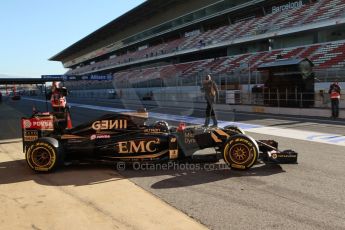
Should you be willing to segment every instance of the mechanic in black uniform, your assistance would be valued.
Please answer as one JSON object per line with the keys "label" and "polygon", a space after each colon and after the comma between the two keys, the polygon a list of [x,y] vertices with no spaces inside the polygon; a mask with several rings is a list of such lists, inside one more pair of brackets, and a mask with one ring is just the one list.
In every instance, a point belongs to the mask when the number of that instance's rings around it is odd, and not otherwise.
{"label": "mechanic in black uniform", "polygon": [[212,80],[210,75],[207,75],[204,81],[203,80],[203,85],[201,89],[205,93],[205,97],[207,104],[206,112],[205,117],[205,121],[204,126],[207,127],[208,127],[210,120],[211,117],[213,121],[213,127],[217,127],[218,124],[214,110],[214,104],[218,99],[219,95],[218,88],[215,82]]}

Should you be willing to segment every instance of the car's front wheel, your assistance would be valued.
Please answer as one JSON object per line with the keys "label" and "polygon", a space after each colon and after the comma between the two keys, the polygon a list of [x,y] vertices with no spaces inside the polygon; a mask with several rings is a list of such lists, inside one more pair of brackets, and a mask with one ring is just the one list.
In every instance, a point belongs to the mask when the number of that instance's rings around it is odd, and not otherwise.
{"label": "car's front wheel", "polygon": [[257,144],[251,137],[245,135],[239,134],[231,137],[227,140],[223,148],[223,156],[224,160],[232,169],[245,170],[250,168],[254,165],[257,160],[259,151]]}
{"label": "car's front wheel", "polygon": [[37,172],[50,172],[54,170],[60,165],[62,164],[63,160],[63,152],[60,146],[56,145],[47,140],[41,139],[42,140],[39,139],[32,144],[27,148],[26,155],[26,160],[28,164],[31,169]]}

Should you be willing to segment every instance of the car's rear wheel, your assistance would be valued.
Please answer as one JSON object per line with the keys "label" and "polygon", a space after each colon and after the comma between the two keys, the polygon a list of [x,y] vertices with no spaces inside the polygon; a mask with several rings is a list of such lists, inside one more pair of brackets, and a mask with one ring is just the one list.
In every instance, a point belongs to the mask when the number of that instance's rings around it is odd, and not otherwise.
{"label": "car's rear wheel", "polygon": [[54,170],[60,165],[62,164],[63,160],[63,154],[62,150],[59,146],[57,147],[56,147],[48,141],[46,140],[37,140],[37,141],[30,145],[27,150],[26,153],[26,160],[28,164],[31,169],[37,172],[50,172]]}
{"label": "car's rear wheel", "polygon": [[258,157],[259,149],[256,142],[252,138],[242,134],[238,134],[231,137],[227,140],[223,148],[223,156],[224,160],[232,169],[245,170],[251,168],[256,162]]}

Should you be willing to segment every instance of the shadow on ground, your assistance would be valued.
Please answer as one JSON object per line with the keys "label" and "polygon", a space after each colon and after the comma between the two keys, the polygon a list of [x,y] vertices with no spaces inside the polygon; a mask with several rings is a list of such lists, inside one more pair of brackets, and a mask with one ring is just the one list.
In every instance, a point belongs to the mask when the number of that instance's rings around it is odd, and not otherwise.
{"label": "shadow on ground", "polygon": [[65,166],[52,173],[35,173],[29,168],[24,160],[14,160],[16,161],[0,162],[0,184],[9,184],[28,181],[33,181],[39,184],[50,186],[66,186],[70,185],[77,186],[91,185],[110,182],[123,179],[122,175],[127,179],[144,179],[148,177],[164,177],[163,179],[159,178],[159,181],[152,184],[150,188],[157,189],[162,189],[183,187],[204,184],[222,180],[240,177],[263,176],[269,176],[275,174],[285,172],[279,165],[259,165],[247,171],[238,171],[226,169],[210,171],[202,170],[149,170],[151,171],[137,170],[130,168],[119,172],[115,170],[115,166],[96,164],[82,164]]}
{"label": "shadow on ground", "polygon": [[[217,181],[226,180],[233,178],[244,177],[261,176],[270,176],[276,174],[285,172],[280,165],[272,165],[260,164],[255,166],[249,170],[245,171],[232,170],[226,166],[227,167],[220,167],[222,169],[217,169],[218,167],[215,167],[215,169],[208,170],[204,169],[196,170],[154,170],[146,171],[129,169],[120,173],[124,176],[129,179],[134,178],[138,179],[139,178],[161,176],[166,176],[167,178],[162,179],[155,183],[151,185],[151,189],[163,189],[185,187],[189,186],[205,184],[210,183]],[[219,163],[212,165],[220,165]]]}

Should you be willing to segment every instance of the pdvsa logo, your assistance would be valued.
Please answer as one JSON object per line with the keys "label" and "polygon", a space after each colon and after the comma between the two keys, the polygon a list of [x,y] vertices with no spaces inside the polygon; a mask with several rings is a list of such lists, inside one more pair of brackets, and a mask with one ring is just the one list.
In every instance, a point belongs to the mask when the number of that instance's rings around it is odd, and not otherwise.
{"label": "pdvsa logo", "polygon": [[24,120],[23,123],[24,128],[30,128],[32,125],[31,121],[29,120]]}
{"label": "pdvsa logo", "polygon": [[47,130],[53,130],[54,128],[53,120],[51,119],[44,119],[36,118],[32,118],[30,119],[26,119],[22,120],[22,127],[25,129],[30,129]]}
{"label": "pdvsa logo", "polygon": [[101,139],[109,139],[110,137],[111,136],[107,134],[103,134],[97,135],[98,134],[94,134],[90,136],[90,140]]}

